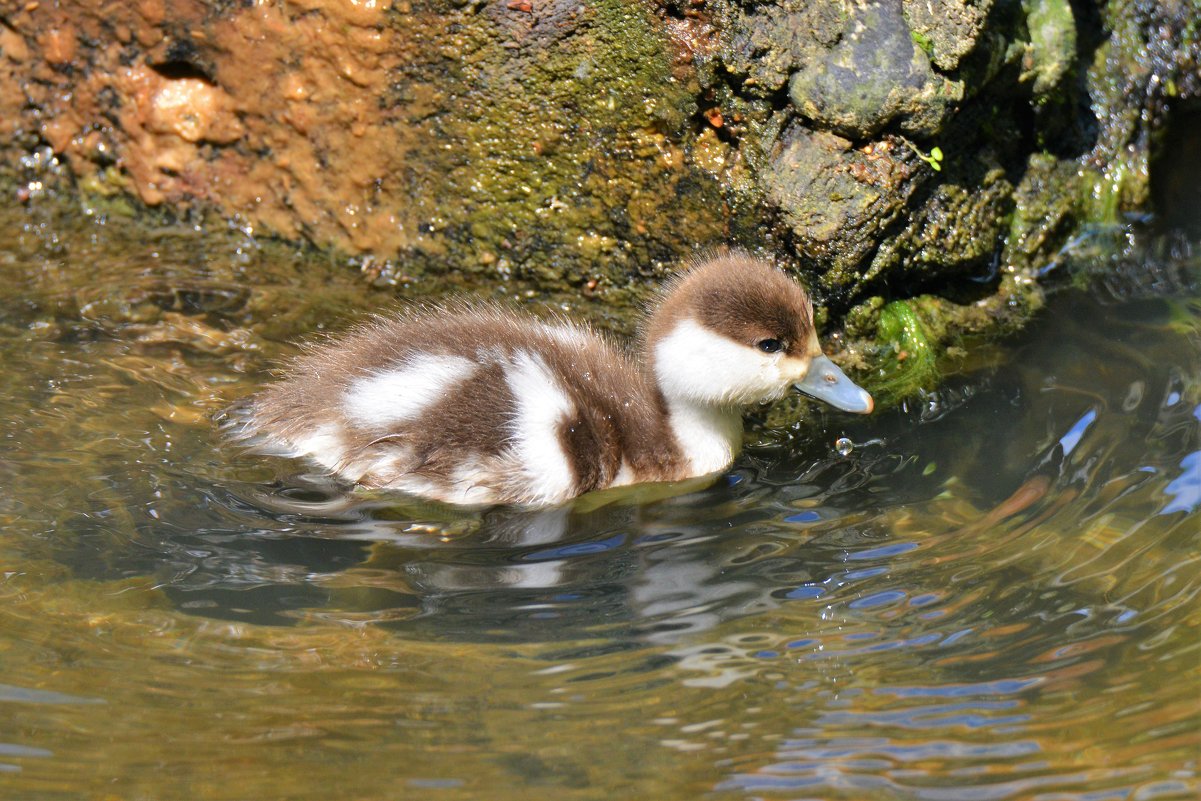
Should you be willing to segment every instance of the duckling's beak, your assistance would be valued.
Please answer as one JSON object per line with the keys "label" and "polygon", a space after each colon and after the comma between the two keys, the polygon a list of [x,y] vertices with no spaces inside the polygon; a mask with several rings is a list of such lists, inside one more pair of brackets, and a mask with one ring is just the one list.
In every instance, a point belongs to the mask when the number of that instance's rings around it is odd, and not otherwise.
{"label": "duckling's beak", "polygon": [[868,393],[849,379],[830,359],[823,355],[817,355],[811,362],[805,378],[793,386],[800,391],[844,411],[862,414],[871,413],[874,407],[873,399]]}

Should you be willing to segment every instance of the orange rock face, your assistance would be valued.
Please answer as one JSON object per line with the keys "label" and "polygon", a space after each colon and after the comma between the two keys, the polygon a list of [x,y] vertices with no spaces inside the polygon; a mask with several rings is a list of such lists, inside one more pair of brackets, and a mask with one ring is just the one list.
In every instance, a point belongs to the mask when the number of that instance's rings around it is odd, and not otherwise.
{"label": "orange rock face", "polygon": [[399,112],[380,110],[390,71],[413,52],[400,28],[385,23],[385,3],[374,0],[334,0],[236,6],[225,16],[209,4],[184,0],[145,0],[139,3],[3,4],[7,25],[0,30],[0,137],[34,132],[66,159],[75,175],[87,177],[113,162],[130,190],[147,205],[167,204],[182,209],[201,202],[257,228],[355,251],[393,252],[407,245],[416,222],[399,218],[400,203],[381,204],[386,185],[399,180],[410,152]]}

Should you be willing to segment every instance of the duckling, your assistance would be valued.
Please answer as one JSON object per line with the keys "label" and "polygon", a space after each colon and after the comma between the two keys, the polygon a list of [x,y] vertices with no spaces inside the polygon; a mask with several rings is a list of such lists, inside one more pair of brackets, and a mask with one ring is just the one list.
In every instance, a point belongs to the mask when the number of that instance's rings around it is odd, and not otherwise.
{"label": "duckling", "polygon": [[874,401],[822,353],[815,332],[811,302],[802,286],[772,265],[742,252],[728,252],[698,262],[670,282],[644,324],[636,359],[586,327],[566,320],[543,321],[494,306],[460,302],[380,316],[337,339],[310,348],[279,381],[250,399],[242,411],[239,435],[265,449],[309,459],[340,477],[367,487],[392,489],[453,504],[554,505],[590,491],[644,482],[665,482],[710,475],[726,469],[739,452],[743,435],[742,408],[782,398],[792,387],[845,411],[870,414]]}

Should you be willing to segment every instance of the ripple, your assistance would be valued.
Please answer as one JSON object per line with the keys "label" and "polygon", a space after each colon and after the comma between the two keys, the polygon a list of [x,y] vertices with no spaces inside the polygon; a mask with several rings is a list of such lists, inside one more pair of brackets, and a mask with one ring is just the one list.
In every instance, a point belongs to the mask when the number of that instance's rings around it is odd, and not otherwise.
{"label": "ripple", "polygon": [[[603,792],[650,798],[745,797],[1093,800],[1198,797],[1198,668],[1201,367],[1195,324],[1161,300],[1106,308],[1070,294],[1016,344],[989,344],[944,388],[864,419],[817,411],[798,424],[762,430],[725,481],[674,497],[535,510],[463,510],[342,486],[298,462],[233,453],[205,416],[261,378],[265,342],[230,352],[139,339],[147,330],[96,319],[30,338],[20,311],[0,333],[2,407],[0,627],[5,660],[0,767],[26,797],[66,797],[102,785],[121,797],[260,797],[330,795],[376,798],[403,791],[459,798],[542,795],[586,799]],[[215,290],[210,311],[181,298],[196,315],[263,306],[256,290],[235,296]],[[841,436],[857,444],[843,456],[829,450]]]}

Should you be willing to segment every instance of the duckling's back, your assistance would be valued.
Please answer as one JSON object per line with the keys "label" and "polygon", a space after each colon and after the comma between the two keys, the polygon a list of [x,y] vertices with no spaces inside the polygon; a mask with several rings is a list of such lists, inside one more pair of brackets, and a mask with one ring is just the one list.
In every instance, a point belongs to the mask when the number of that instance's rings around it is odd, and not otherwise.
{"label": "duckling's back", "polygon": [[541,322],[492,307],[462,306],[378,318],[341,338],[309,348],[281,380],[250,401],[242,434],[254,441],[290,455],[305,456],[345,478],[370,486],[391,488],[454,503],[558,503],[587,491],[634,482],[678,477],[681,459],[673,439],[665,434],[665,410],[657,390],[624,353],[585,328],[564,322]]}

